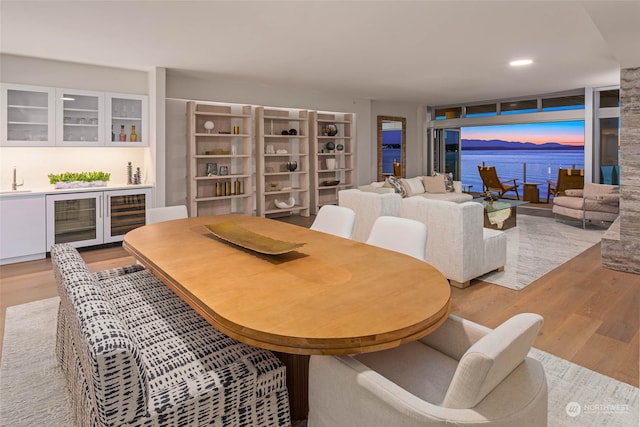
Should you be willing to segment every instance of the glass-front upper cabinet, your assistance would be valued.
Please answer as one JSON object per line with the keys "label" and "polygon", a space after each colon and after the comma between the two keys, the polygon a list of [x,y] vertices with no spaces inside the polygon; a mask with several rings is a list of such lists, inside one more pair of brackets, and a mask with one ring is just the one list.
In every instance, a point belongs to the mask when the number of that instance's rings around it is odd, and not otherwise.
{"label": "glass-front upper cabinet", "polygon": [[106,123],[108,128],[106,131],[106,145],[119,146],[144,146],[148,145],[147,117],[148,105],[148,97],[143,95],[120,94],[106,93]]}
{"label": "glass-front upper cabinet", "polygon": [[55,113],[55,90],[51,88],[21,85],[2,84],[1,104],[1,129],[0,144],[4,146],[41,146],[54,145],[55,141],[54,123]]}
{"label": "glass-front upper cabinet", "polygon": [[56,144],[60,146],[88,146],[104,144],[104,125],[103,121],[104,101],[104,94],[100,93],[68,89],[56,89],[56,96],[57,113],[56,122]]}

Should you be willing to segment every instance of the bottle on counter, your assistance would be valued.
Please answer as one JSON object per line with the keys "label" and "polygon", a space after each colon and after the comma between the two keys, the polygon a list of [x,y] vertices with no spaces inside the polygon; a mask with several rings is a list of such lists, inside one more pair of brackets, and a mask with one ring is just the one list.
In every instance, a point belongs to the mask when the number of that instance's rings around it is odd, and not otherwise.
{"label": "bottle on counter", "polygon": [[131,126],[130,141],[133,142],[137,142],[137,139],[136,126],[134,125]]}
{"label": "bottle on counter", "polygon": [[126,141],[125,125],[121,125],[121,128],[119,136],[119,141],[123,142]]}

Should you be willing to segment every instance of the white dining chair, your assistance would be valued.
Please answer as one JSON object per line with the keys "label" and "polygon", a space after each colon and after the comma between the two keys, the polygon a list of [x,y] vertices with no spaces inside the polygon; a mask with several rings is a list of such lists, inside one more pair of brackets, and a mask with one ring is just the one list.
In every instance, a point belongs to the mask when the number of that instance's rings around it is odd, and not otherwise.
{"label": "white dining chair", "polygon": [[351,238],[355,224],[356,216],[355,212],[349,208],[333,205],[323,205],[320,209],[310,229],[317,231],[323,232],[345,238]]}
{"label": "white dining chair", "polygon": [[174,206],[168,206],[164,207],[150,208],[146,209],[146,224],[151,224],[170,220],[187,218],[188,214],[186,206],[182,205],[178,205]]}
{"label": "white dining chair", "polygon": [[418,221],[405,218],[388,216],[381,216],[376,219],[371,230],[367,243],[376,246],[405,254],[424,261],[426,256],[427,234],[427,229],[426,225]]}

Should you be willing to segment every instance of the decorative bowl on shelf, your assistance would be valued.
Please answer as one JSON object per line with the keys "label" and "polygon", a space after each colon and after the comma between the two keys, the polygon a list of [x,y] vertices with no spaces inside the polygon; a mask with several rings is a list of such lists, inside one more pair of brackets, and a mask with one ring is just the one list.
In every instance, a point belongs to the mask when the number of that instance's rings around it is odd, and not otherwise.
{"label": "decorative bowl on shelf", "polygon": [[298,166],[297,161],[288,161],[286,165],[288,170],[291,172],[294,172],[297,168]]}
{"label": "decorative bowl on shelf", "polygon": [[281,201],[277,199],[274,200],[274,203],[278,208],[283,209],[287,209],[292,208],[295,204],[295,200],[293,197],[289,197],[286,201]]}
{"label": "decorative bowl on shelf", "polygon": [[289,135],[297,135],[297,130],[292,128],[292,130],[291,128],[288,132]]}
{"label": "decorative bowl on shelf", "polygon": [[322,182],[322,185],[325,186],[335,186],[339,184],[340,182],[340,180],[332,179],[334,180],[326,180]]}
{"label": "decorative bowl on shelf", "polygon": [[281,135],[289,135],[289,131],[285,130],[283,130],[282,132],[281,130]]}

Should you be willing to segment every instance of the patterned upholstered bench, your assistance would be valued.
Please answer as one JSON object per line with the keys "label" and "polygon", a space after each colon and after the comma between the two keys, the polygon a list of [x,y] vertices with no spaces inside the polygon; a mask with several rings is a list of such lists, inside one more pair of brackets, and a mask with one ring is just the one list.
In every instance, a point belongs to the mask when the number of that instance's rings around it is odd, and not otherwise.
{"label": "patterned upholstered bench", "polygon": [[216,330],[148,271],[135,266],[91,274],[78,252],[69,245],[55,245],[51,250],[54,272],[61,300],[58,314],[57,355],[71,392],[77,425],[86,426],[290,426],[289,408],[285,368],[271,352],[238,342]]}

